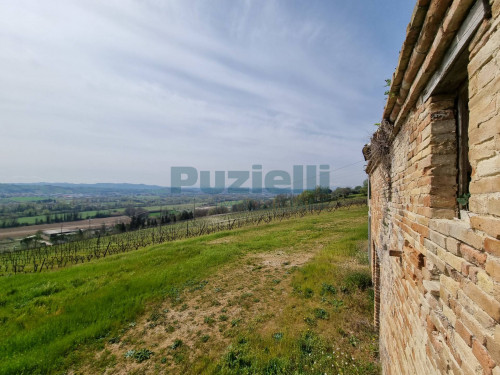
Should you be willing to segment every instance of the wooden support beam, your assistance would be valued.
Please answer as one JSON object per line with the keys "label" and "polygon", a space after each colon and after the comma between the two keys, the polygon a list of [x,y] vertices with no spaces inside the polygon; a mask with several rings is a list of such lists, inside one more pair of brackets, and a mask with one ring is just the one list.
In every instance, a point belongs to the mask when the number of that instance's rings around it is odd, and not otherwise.
{"label": "wooden support beam", "polygon": [[423,103],[431,96],[438,85],[444,78],[460,55],[464,51],[475,32],[487,14],[486,2],[478,0],[471,9],[468,15],[457,32],[451,45],[445,55],[440,67],[431,78],[423,92]]}

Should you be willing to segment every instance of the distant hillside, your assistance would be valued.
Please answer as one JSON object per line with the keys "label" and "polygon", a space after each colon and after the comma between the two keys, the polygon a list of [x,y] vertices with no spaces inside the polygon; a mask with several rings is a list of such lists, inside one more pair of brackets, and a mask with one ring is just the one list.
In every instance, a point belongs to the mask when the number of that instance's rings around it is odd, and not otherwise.
{"label": "distant hillside", "polygon": [[[123,183],[104,183],[84,184],[68,183],[64,182],[58,183],[38,182],[36,183],[0,183],[0,197],[25,196],[43,196],[66,195],[129,195],[133,194],[172,195],[170,187],[155,185]],[[249,194],[249,196],[273,196],[281,192],[278,191],[269,191],[264,189],[262,193],[253,193],[246,188],[232,188],[230,189],[226,187],[222,192],[219,191],[213,194]],[[191,195],[208,194],[197,187],[183,187],[181,195]],[[301,194],[306,189],[295,189],[290,191],[283,191],[283,193]],[[338,188],[333,186],[332,189]]]}
{"label": "distant hillside", "polygon": [[59,183],[51,183],[42,182],[38,183],[26,183],[0,184],[0,195],[8,196],[13,194],[30,195],[49,195],[72,194],[98,195],[113,194],[145,194],[160,193],[165,194],[170,192],[170,188],[154,185],[119,183],[107,183],[85,184]]}

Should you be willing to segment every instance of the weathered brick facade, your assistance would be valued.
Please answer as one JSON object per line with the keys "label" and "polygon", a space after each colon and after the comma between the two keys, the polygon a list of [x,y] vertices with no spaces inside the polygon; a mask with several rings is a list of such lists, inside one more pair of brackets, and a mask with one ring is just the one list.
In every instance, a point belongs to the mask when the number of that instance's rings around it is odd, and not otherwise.
{"label": "weathered brick facade", "polygon": [[[384,121],[369,145],[364,148],[370,184],[370,237],[372,269],[376,292],[375,301],[375,322],[379,325],[381,362],[385,374],[500,374],[500,54],[500,0],[418,0],[400,56],[383,117]],[[463,139],[468,146],[464,155],[470,165],[470,176],[464,175],[460,155]],[[458,205],[459,188],[470,193],[468,207]],[[467,113],[460,111],[459,86],[464,87]],[[380,152],[382,131],[388,135],[388,142]],[[460,125],[465,121],[468,134],[460,134]],[[471,182],[460,182],[461,175]],[[373,150],[378,142],[379,152]]]}

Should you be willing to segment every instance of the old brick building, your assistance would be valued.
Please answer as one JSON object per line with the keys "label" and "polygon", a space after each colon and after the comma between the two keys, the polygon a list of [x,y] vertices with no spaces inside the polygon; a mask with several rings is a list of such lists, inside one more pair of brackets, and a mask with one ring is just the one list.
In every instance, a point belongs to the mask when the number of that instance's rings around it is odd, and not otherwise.
{"label": "old brick building", "polygon": [[380,354],[385,374],[500,374],[500,71],[500,0],[418,0],[409,25],[380,126],[364,150],[370,182],[370,247],[373,275],[376,291],[375,321],[380,330]]}

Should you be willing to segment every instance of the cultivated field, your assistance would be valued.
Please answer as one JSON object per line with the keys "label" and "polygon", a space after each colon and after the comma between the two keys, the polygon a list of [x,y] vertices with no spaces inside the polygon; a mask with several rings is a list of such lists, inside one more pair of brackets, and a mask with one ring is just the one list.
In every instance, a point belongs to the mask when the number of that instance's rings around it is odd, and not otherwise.
{"label": "cultivated field", "polygon": [[130,217],[126,216],[115,216],[117,217],[99,218],[88,220],[82,220],[70,222],[48,224],[25,226],[10,228],[4,228],[0,229],[0,239],[13,238],[20,238],[35,234],[39,230],[45,231],[46,230],[57,230],[62,228],[67,229],[80,229],[99,228],[104,224],[107,226],[113,226],[119,223],[126,223],[130,222]]}
{"label": "cultivated field", "polygon": [[366,256],[367,217],[366,206],[330,211],[325,210],[226,231],[156,245],[57,270],[40,273],[24,273],[0,278],[0,374],[28,373],[117,374],[171,373],[264,374],[375,374],[379,372],[377,361],[377,338],[372,326],[373,295]]}

